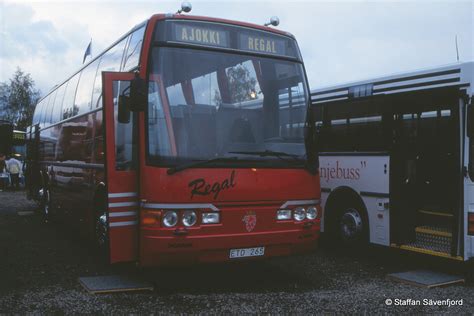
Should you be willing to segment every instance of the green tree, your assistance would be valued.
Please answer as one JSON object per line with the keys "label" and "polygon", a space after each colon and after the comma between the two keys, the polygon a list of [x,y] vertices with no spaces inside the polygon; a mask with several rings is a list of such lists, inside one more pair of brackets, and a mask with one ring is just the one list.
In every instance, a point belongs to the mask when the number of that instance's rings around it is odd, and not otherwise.
{"label": "green tree", "polygon": [[[240,64],[233,67],[231,67],[226,70],[226,74],[228,82],[229,96],[230,100],[225,100],[226,102],[237,103],[252,100],[251,92],[256,93],[256,86],[257,82],[255,78],[251,76],[249,69],[244,65]],[[215,102],[219,104],[223,101],[220,94],[216,91],[214,98]]]}
{"label": "green tree", "polygon": [[40,91],[35,88],[35,84],[30,74],[23,72],[19,67],[17,69],[8,83],[0,83],[0,117],[13,123],[16,129],[23,130],[31,124],[32,118],[36,104],[40,97]]}

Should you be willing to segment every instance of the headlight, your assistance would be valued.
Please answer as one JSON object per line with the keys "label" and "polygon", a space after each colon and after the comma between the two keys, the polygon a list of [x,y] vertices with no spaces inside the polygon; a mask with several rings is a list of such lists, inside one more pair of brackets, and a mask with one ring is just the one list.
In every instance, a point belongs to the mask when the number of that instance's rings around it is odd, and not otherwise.
{"label": "headlight", "polygon": [[183,214],[182,221],[183,225],[188,227],[192,226],[196,223],[197,219],[197,216],[195,212],[193,211],[185,211]]}
{"label": "headlight", "polygon": [[168,227],[172,227],[176,225],[178,221],[178,216],[176,212],[174,211],[167,211],[163,217],[163,219],[162,221],[164,226]]}
{"label": "headlight", "polygon": [[218,213],[202,213],[202,223],[205,224],[215,224],[219,223],[220,219],[220,214]]}
{"label": "headlight", "polygon": [[302,207],[297,207],[294,211],[294,212],[293,216],[295,220],[300,221],[304,220],[306,216],[306,212],[304,208]]}
{"label": "headlight", "polygon": [[313,207],[309,207],[306,212],[306,217],[311,220],[312,220],[316,219],[318,215],[318,211],[316,207],[312,206]]}
{"label": "headlight", "polygon": [[291,218],[291,210],[278,210],[277,213],[277,220],[290,220]]}

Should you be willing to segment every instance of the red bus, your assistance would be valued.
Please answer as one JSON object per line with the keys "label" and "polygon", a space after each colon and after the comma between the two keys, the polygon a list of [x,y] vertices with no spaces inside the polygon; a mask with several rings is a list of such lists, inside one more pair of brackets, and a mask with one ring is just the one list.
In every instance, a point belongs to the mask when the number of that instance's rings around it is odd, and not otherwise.
{"label": "red bus", "polygon": [[320,191],[315,152],[309,104],[308,84],[301,56],[295,39],[291,34],[268,27],[220,19],[176,14],[158,14],[138,25],[44,97],[37,105],[32,125],[28,130],[29,145],[28,160],[28,194],[41,202],[44,216],[79,229],[80,234],[95,241],[108,257],[110,263],[135,262],[141,266],[188,263],[232,261],[250,257],[261,258],[309,252],[317,245],[320,223]]}

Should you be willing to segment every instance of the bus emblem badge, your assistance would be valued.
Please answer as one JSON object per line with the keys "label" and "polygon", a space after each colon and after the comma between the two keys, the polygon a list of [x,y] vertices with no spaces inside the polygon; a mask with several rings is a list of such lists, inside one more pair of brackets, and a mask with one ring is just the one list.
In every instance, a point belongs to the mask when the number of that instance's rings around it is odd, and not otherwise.
{"label": "bus emblem badge", "polygon": [[242,220],[245,224],[245,229],[246,227],[247,232],[249,232],[253,231],[255,227],[257,222],[257,218],[255,212],[250,211],[244,216]]}

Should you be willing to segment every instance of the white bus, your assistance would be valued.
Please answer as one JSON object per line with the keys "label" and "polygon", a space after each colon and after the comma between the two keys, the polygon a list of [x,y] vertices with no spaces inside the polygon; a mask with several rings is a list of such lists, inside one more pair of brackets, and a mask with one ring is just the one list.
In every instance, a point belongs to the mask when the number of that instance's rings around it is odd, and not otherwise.
{"label": "white bus", "polygon": [[320,171],[322,195],[322,204],[324,211],[322,230],[328,238],[344,243],[353,244],[371,243],[464,261],[474,257],[474,108],[473,100],[474,62],[467,62],[430,69],[400,74],[321,89],[312,90],[312,108],[315,116],[320,144]]}

